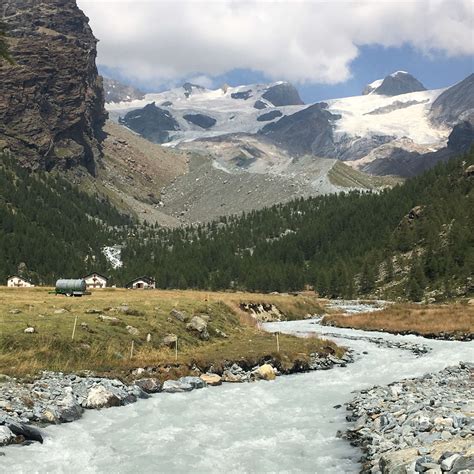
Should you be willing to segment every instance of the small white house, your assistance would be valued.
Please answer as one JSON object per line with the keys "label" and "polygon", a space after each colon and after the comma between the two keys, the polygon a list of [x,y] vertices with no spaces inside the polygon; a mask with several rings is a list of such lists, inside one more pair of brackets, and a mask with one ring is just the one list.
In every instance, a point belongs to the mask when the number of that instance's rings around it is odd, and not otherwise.
{"label": "small white house", "polygon": [[155,280],[150,277],[144,276],[135,279],[129,282],[126,286],[126,288],[133,289],[155,289],[156,287]]}
{"label": "small white house", "polygon": [[34,285],[29,281],[24,278],[20,277],[16,275],[13,275],[7,278],[7,287],[23,288],[26,287],[34,287]]}
{"label": "small white house", "polygon": [[86,286],[88,289],[105,288],[107,287],[108,279],[108,278],[100,274],[96,273],[91,273],[91,274],[84,277],[85,283],[86,281]]}

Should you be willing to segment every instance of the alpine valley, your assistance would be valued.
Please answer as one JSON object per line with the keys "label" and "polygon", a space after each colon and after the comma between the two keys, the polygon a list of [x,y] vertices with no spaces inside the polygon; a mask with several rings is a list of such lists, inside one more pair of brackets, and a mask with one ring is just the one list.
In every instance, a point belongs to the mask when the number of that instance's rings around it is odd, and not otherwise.
{"label": "alpine valley", "polygon": [[[474,474],[474,105],[474,73],[449,55],[474,53],[462,32],[473,25],[469,0],[398,2],[348,0],[343,2],[251,1],[184,1],[2,0],[0,7],[0,473],[161,473],[284,472],[391,474]],[[457,83],[431,91],[410,73],[398,70],[367,84],[360,95],[304,104],[308,86],[350,87],[349,74],[361,74],[356,64],[386,73],[433,49],[433,65],[458,64]],[[253,84],[218,85],[216,77],[280,78],[295,80]],[[157,84],[156,94],[139,88],[139,84]],[[185,81],[198,76],[215,88]],[[183,86],[163,90],[168,78]],[[356,82],[362,85],[370,77],[366,69]],[[446,85],[438,75],[432,84]]]}

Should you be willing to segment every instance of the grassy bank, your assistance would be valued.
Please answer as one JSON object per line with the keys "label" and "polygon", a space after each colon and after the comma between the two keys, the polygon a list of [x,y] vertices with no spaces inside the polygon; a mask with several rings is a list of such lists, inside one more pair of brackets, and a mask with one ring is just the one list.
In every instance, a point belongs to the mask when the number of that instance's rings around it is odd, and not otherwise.
{"label": "grassy bank", "polygon": [[351,315],[332,314],[324,317],[323,324],[347,328],[353,328],[372,331],[384,331],[392,333],[409,333],[432,337],[452,337],[458,339],[466,339],[466,335],[472,339],[474,335],[474,305],[456,303],[449,305],[431,305],[403,304],[389,305],[384,311]]}
{"label": "grassy bank", "polygon": [[[342,354],[342,350],[330,342],[315,338],[304,339],[283,335],[279,336],[280,351],[277,353],[276,336],[260,331],[254,318],[240,309],[240,303],[248,302],[275,304],[282,313],[295,320],[322,311],[317,299],[308,295],[291,296],[181,291],[135,291],[119,289],[98,290],[81,298],[70,298],[49,294],[46,288],[10,289],[3,287],[0,291],[0,373],[22,377],[33,376],[41,370],[49,370],[71,372],[90,370],[98,374],[127,377],[133,368],[148,366],[160,367],[164,379],[189,373],[194,364],[204,371],[211,366],[219,367],[230,361],[240,362],[244,365],[254,365],[270,356],[285,369],[300,361],[306,361],[310,352]],[[188,320],[194,315],[209,315],[208,329],[209,341],[200,340],[198,334],[187,329],[185,323],[169,315],[173,308],[186,313]],[[171,333],[178,337],[177,358],[174,344],[165,346],[162,339]],[[34,333],[24,333],[26,327],[34,327]],[[73,340],[72,335],[77,316],[77,323]]]}

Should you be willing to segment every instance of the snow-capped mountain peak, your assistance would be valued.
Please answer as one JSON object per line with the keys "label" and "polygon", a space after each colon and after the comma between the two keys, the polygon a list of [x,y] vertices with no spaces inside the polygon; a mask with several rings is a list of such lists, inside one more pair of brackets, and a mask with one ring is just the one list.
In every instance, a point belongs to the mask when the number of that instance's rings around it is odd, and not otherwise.
{"label": "snow-capped mountain peak", "polygon": [[374,94],[392,96],[427,90],[425,86],[409,73],[405,71],[399,70],[390,74],[383,79],[379,79],[369,84],[364,88],[363,95]]}

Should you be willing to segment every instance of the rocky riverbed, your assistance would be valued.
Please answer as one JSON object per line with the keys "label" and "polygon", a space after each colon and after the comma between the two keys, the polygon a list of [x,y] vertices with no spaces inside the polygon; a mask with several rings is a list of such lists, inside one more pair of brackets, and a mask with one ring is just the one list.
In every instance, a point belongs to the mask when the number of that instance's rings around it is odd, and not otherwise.
{"label": "rocky riverbed", "polygon": [[359,392],[352,401],[346,405],[351,414],[346,419],[356,422],[351,428],[341,435],[355,446],[360,446],[364,452],[363,463],[363,472],[380,473],[403,473],[426,472],[431,474],[444,472],[457,473],[474,473],[474,363],[462,363],[436,373],[428,373],[421,377],[402,380],[386,386],[378,386]]}
{"label": "rocky riverbed", "polygon": [[[131,404],[142,398],[147,398],[153,393],[181,393],[216,385],[220,385],[224,382],[239,383],[261,380],[272,380],[283,373],[268,362],[247,370],[236,363],[231,363],[219,373],[205,373],[198,376],[188,376],[162,382],[154,376],[155,367],[134,369],[133,374],[137,378],[133,383],[128,385],[117,379],[102,378],[91,375],[82,376],[57,372],[43,372],[40,378],[30,383],[21,383],[7,377],[0,384],[0,446],[43,441],[41,426],[71,422],[79,419],[86,409],[100,409]],[[315,353],[311,355],[309,363],[293,367],[292,372],[315,370],[326,370],[336,366],[345,367],[347,363],[353,362],[353,353],[349,351],[340,359],[332,355],[322,357]]]}

